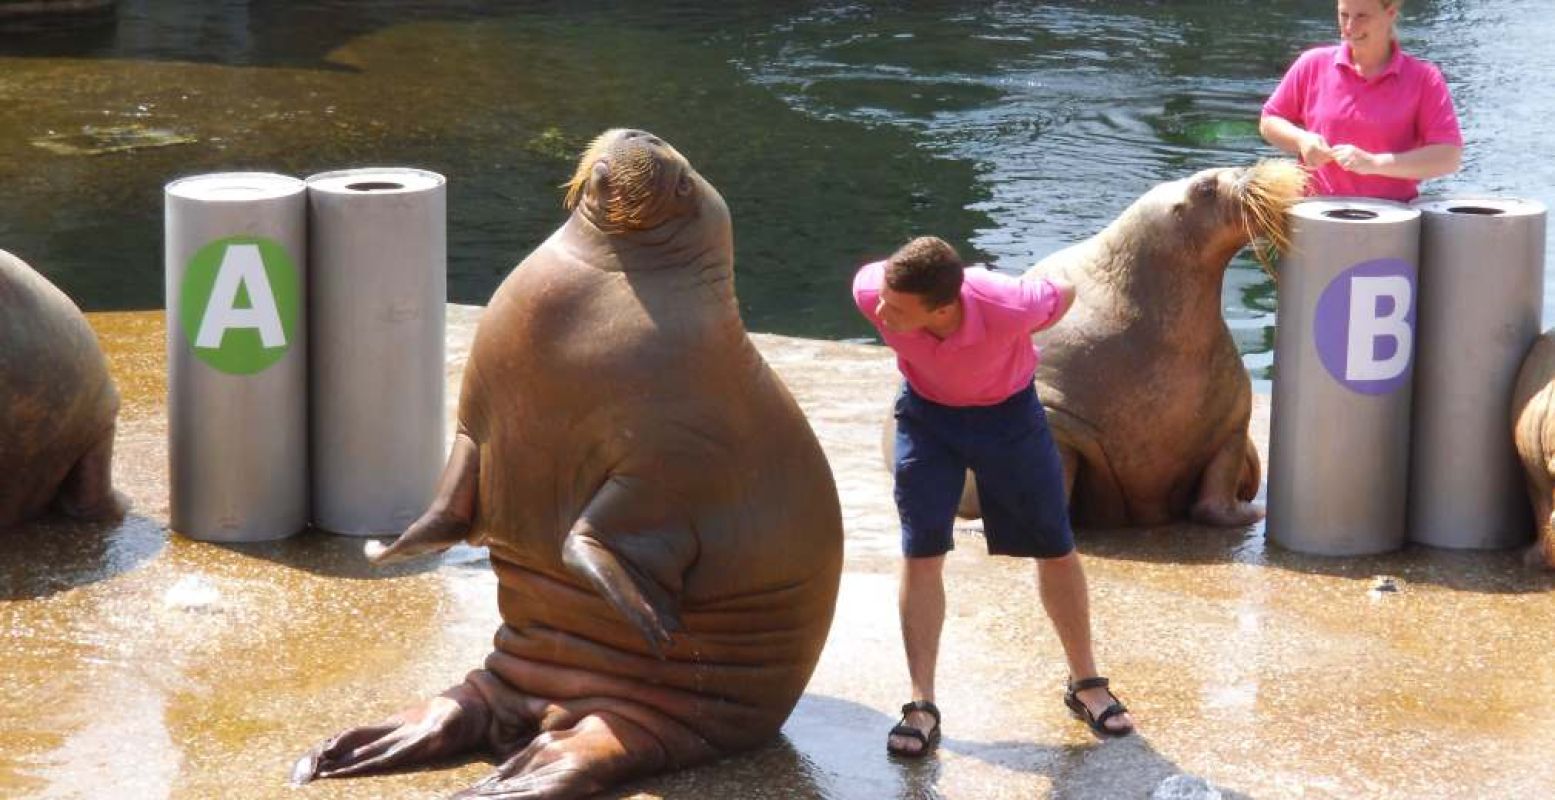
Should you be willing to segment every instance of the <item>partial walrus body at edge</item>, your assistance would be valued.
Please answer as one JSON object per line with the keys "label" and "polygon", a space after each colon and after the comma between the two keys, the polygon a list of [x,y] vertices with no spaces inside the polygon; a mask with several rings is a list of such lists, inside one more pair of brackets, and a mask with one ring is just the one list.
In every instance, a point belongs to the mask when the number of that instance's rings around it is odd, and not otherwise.
{"label": "partial walrus body at edge", "polygon": [[673,148],[644,132],[610,131],[585,153],[569,194],[572,217],[508,276],[493,298],[477,330],[465,377],[455,447],[434,505],[384,555],[392,559],[440,549],[463,539],[490,547],[503,623],[484,668],[441,696],[379,725],[347,731],[301,759],[293,776],[301,780],[404,767],[463,752],[490,751],[505,763],[468,796],[579,797],[637,777],[743,750],[772,739],[802,693],[828,633],[841,574],[841,512],[828,464],[800,408],[748,339],[734,303],[730,223],[724,202]]}
{"label": "partial walrus body at edge", "polygon": [[1530,567],[1555,570],[1555,330],[1546,332],[1534,342],[1524,359],[1515,383],[1511,413],[1513,441],[1525,474],[1527,491],[1534,512],[1535,542],[1527,551],[1525,561]]}
{"label": "partial walrus body at edge", "polygon": [[22,260],[0,250],[0,476],[0,532],[54,510],[78,519],[108,519],[123,514],[123,502],[111,487],[112,452],[119,398],[94,332],[73,302]]}

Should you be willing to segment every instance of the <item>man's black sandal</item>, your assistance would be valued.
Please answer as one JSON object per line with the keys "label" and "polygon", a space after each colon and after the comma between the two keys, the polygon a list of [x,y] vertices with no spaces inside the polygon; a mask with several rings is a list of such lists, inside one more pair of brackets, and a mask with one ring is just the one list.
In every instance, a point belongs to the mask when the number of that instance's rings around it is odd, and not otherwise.
{"label": "man's black sandal", "polygon": [[[1075,717],[1086,722],[1093,732],[1102,737],[1121,737],[1133,733],[1133,725],[1117,728],[1108,728],[1105,723],[1110,719],[1126,713],[1127,709],[1109,688],[1109,680],[1104,677],[1093,677],[1070,683],[1064,698],[1065,703]],[[1108,694],[1114,701],[1098,715],[1093,716],[1088,708],[1077,696],[1077,692],[1096,688],[1106,689]]]}
{"label": "man's black sandal", "polygon": [[[920,758],[925,756],[935,748],[941,738],[940,729],[941,714],[933,702],[926,701],[913,701],[902,706],[902,718],[891,730],[888,736],[899,736],[915,739],[921,743],[916,749],[897,746],[893,746],[888,738],[888,753],[897,756],[911,758]],[[925,712],[933,718],[934,724],[928,734],[908,724],[906,719],[910,713],[915,711]]]}

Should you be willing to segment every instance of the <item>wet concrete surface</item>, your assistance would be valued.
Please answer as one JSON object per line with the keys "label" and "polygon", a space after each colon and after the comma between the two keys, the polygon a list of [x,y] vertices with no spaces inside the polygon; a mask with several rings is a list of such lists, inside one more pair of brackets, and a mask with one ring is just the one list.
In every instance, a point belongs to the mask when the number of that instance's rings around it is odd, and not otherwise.
{"label": "wet concrete surface", "polygon": [[[1455,553],[1417,548],[1381,557],[1323,560],[1266,546],[1260,529],[1227,531],[1185,526],[1143,531],[1082,532],[1101,661],[1139,722],[1139,736],[1101,743],[1068,716],[1059,699],[1065,672],[1057,641],[1040,610],[1027,563],[986,557],[976,522],[961,528],[947,570],[949,608],[940,666],[946,737],[935,759],[901,765],[884,756],[884,737],[908,691],[895,614],[896,522],[879,450],[879,425],[897,384],[890,354],[878,347],[758,335],[757,343],[803,404],[832,462],[846,519],[846,571],[830,641],[809,688],[778,741],[760,751],[632,785],[610,797],[725,798],[1147,798],[1173,775],[1202,777],[1225,797],[1555,797],[1555,763],[1543,748],[1555,738],[1555,661],[1546,654],[1555,616],[1551,577],[1522,571],[1515,552]],[[481,759],[405,774],[287,787],[291,761],[325,736],[378,719],[460,681],[485,656],[498,621],[493,577],[481,551],[462,547],[436,562],[377,572],[362,557],[363,540],[313,533],[262,545],[218,546],[169,534],[161,313],[92,314],[125,399],[117,440],[116,479],[135,507],[121,525],[39,524],[3,533],[0,589],[0,798],[434,798],[465,788],[492,769]],[[452,398],[480,309],[451,306],[449,384]],[[1267,442],[1267,397],[1257,398],[1256,439]],[[1396,591],[1377,591],[1378,576],[1390,576]]]}

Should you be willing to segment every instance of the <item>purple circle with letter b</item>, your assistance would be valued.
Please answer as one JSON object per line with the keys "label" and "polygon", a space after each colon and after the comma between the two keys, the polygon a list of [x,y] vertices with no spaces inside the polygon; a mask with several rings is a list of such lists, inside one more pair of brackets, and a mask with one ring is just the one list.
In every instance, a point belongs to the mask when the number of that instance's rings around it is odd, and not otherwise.
{"label": "purple circle with letter b", "polygon": [[1352,392],[1370,395],[1388,394],[1404,386],[1409,377],[1413,359],[1416,294],[1416,273],[1413,265],[1401,259],[1389,258],[1361,262],[1341,272],[1323,291],[1318,300],[1313,326],[1314,341],[1321,361],[1328,373]]}

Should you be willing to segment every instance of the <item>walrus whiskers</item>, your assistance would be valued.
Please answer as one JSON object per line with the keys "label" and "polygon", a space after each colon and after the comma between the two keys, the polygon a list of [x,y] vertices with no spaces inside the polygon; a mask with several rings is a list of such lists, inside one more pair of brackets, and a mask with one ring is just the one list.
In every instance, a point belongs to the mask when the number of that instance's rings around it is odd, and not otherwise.
{"label": "walrus whiskers", "polygon": [[[611,153],[608,197],[602,199],[603,218],[595,222],[614,231],[641,227],[651,215],[646,213],[656,199],[660,163],[648,153],[636,148],[627,149],[617,148]],[[594,166],[614,140],[612,132],[608,132],[591,142],[572,179],[564,185],[567,190],[563,205],[569,211],[573,210],[581,200]]]}
{"label": "walrus whiskers", "polygon": [[1255,259],[1271,278],[1278,280],[1274,264],[1276,256],[1290,247],[1287,213],[1289,208],[1304,197],[1309,174],[1304,167],[1288,159],[1260,160],[1245,172],[1237,186],[1241,223],[1252,247]]}
{"label": "walrus whiskers", "polygon": [[605,142],[612,132],[608,131],[592,140],[579,161],[573,177],[563,185],[567,190],[564,200],[564,208],[569,211],[573,210],[580,202],[590,174],[595,163],[604,150]]}
{"label": "walrus whiskers", "polygon": [[633,148],[617,161],[612,164],[611,183],[611,197],[606,209],[606,223],[627,228],[640,228],[653,216],[647,213],[660,194],[658,180],[661,167],[660,162],[641,149]]}

